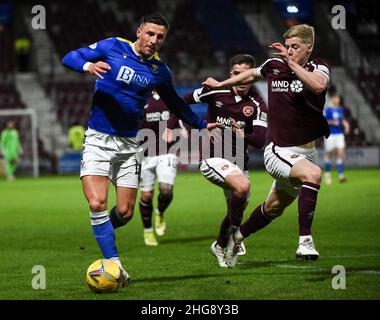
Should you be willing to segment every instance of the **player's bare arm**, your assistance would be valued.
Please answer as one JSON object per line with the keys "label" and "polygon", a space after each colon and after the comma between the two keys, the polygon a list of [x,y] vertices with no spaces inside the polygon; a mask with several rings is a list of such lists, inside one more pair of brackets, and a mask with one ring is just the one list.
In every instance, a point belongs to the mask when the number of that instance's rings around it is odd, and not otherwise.
{"label": "player's bare arm", "polygon": [[258,75],[256,67],[251,69],[247,70],[231,78],[229,78],[221,82],[218,81],[210,77],[205,80],[207,81],[202,82],[202,85],[210,89],[221,89],[228,88],[234,86],[245,85],[253,83],[254,81],[258,79]]}
{"label": "player's bare arm", "polygon": [[350,133],[350,125],[348,121],[344,119],[343,118],[343,122],[342,123],[344,128],[344,132],[346,135]]}
{"label": "player's bare arm", "polygon": [[85,70],[91,74],[93,74],[102,79],[104,79],[104,78],[101,74],[101,73],[105,74],[108,70],[112,70],[111,69],[110,65],[102,61],[99,61],[95,63],[90,63]]}
{"label": "player's bare arm", "polygon": [[[165,129],[162,135],[162,139],[166,142],[170,143],[173,142],[173,130],[170,128],[165,128]],[[219,127],[223,127],[223,124],[215,122],[216,123],[208,123],[206,129],[209,131],[211,131]],[[187,130],[182,128],[181,133],[181,134],[184,138],[188,138],[185,135],[187,134]],[[185,130],[186,132],[186,134],[182,131]]]}
{"label": "player's bare arm", "polygon": [[[276,56],[282,59],[294,72],[298,78],[305,86],[315,94],[319,94],[323,92],[327,88],[328,82],[328,78],[320,72],[312,72],[308,71],[301,66],[297,61],[296,62],[290,53],[289,55],[289,45],[287,49],[282,43],[272,43],[269,47],[279,51],[272,53]],[[304,58],[303,64],[307,62],[307,55],[305,60]],[[295,47],[295,51],[299,48]]]}

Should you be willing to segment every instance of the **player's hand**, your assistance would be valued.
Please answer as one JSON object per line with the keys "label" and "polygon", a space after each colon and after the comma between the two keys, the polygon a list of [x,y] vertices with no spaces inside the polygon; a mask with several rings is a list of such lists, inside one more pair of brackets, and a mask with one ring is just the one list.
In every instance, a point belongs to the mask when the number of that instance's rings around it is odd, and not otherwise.
{"label": "player's hand", "polygon": [[210,89],[221,89],[222,87],[222,86],[221,82],[218,81],[213,78],[210,77],[205,80],[207,81],[202,82],[202,85],[207,88]]}
{"label": "player's hand", "polygon": [[216,128],[224,128],[224,125],[221,123],[208,123],[207,128],[206,126],[207,130],[209,130],[210,131]]}
{"label": "player's hand", "polygon": [[101,73],[105,74],[108,70],[112,70],[111,69],[110,65],[102,61],[97,61],[99,62],[93,63],[88,67],[87,72],[88,72],[95,75],[99,78],[104,79],[104,78],[101,74]]}
{"label": "player's hand", "polygon": [[269,48],[272,48],[278,50],[278,52],[275,52],[272,54],[280,58],[285,62],[287,63],[290,59],[287,49],[281,44],[281,43],[277,42],[270,45],[269,44]]}
{"label": "player's hand", "polygon": [[173,141],[173,130],[168,128],[165,128],[165,129],[162,135],[162,139],[166,142],[168,143],[172,143]]}
{"label": "player's hand", "polygon": [[244,134],[243,129],[242,131],[240,127],[234,118],[230,117],[229,118],[229,119],[231,123],[232,131],[236,133],[237,134],[238,134],[242,137],[244,137]]}
{"label": "player's hand", "polygon": [[180,131],[180,134],[182,138],[187,139],[189,135],[188,130],[186,128],[182,128]]}
{"label": "player's hand", "polygon": [[231,125],[234,131],[235,128],[236,129],[240,129],[240,127],[234,118],[230,117],[229,116],[230,123],[231,121]]}

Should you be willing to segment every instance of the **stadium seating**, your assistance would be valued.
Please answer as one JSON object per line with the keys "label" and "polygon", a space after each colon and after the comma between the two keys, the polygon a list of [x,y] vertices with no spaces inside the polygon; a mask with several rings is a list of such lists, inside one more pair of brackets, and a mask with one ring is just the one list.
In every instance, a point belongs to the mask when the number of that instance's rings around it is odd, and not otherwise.
{"label": "stadium seating", "polygon": [[172,70],[176,84],[185,85],[198,85],[204,78],[202,73],[205,67],[213,68],[217,63],[213,58],[214,54],[212,49],[209,45],[209,40],[198,18],[195,14],[193,4],[189,1],[185,1],[176,6],[171,24],[170,33],[164,46],[162,54]]}
{"label": "stadium seating", "polygon": [[25,106],[21,101],[19,92],[16,89],[13,83],[0,83],[0,109],[16,109],[25,108]]}
{"label": "stadium seating", "polygon": [[94,81],[79,80],[80,81],[62,81],[47,83],[46,91],[54,100],[56,104],[56,108],[57,116],[66,132],[71,124],[77,121],[85,125],[89,114],[94,84]]}
{"label": "stadium seating", "polygon": [[380,118],[380,92],[378,89],[380,86],[380,75],[373,72],[368,74],[365,70],[361,70],[358,75],[359,79],[358,80],[359,86],[372,108],[379,120]]}
{"label": "stadium seating", "polygon": [[[344,3],[347,15],[346,22],[347,20],[347,30],[351,33],[352,37],[365,55],[375,55],[380,53],[380,39],[378,35],[380,28],[378,16],[378,12],[375,8],[377,3],[375,0],[349,0]],[[335,4],[335,2],[330,0],[331,4]]]}
{"label": "stadium seating", "polygon": [[72,49],[87,45],[102,39],[114,36],[121,36],[125,34],[130,34],[130,28],[128,23],[118,23],[112,11],[108,9],[102,9],[97,1],[86,0],[82,1],[70,0],[63,2],[55,2],[50,4],[46,0],[42,2],[46,4],[47,13],[51,27],[47,29],[51,39],[53,41],[59,55],[62,56]]}
{"label": "stadium seating", "polygon": [[350,132],[346,137],[346,143],[348,147],[353,146],[351,147],[358,146],[367,146],[371,144],[367,141],[365,134],[359,127],[357,120],[353,118],[349,108],[345,108],[345,117],[348,122],[349,122],[350,128]]}
{"label": "stadium seating", "polygon": [[159,11],[159,9],[158,4],[156,0],[144,0],[143,2],[137,1],[117,1],[119,10],[126,10],[130,11],[134,13],[135,18],[138,18],[144,15],[155,11]]}

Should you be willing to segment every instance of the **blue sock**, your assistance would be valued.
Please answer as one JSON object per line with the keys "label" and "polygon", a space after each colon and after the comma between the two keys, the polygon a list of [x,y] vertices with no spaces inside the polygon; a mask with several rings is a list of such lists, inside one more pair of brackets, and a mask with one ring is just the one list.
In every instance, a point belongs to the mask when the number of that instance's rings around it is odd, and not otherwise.
{"label": "blue sock", "polygon": [[344,176],[344,165],[342,160],[337,160],[337,168],[339,175],[340,176]]}
{"label": "blue sock", "polygon": [[102,253],[105,259],[109,259],[113,257],[117,257],[118,253],[115,240],[115,234],[114,229],[108,215],[108,211],[102,211],[104,212],[91,213],[91,222],[94,235],[97,241]]}
{"label": "blue sock", "polygon": [[325,160],[324,162],[325,172],[330,172],[331,170],[331,163],[332,162],[328,161]]}

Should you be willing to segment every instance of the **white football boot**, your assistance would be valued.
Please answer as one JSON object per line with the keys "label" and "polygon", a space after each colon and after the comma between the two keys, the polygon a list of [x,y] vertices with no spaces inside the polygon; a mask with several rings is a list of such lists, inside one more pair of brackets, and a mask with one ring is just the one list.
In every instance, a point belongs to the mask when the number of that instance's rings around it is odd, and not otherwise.
{"label": "white football boot", "polygon": [[166,224],[164,216],[160,215],[158,210],[156,210],[155,223],[155,229],[156,233],[158,236],[162,236],[165,234],[166,228]]}
{"label": "white football boot", "polygon": [[124,287],[129,283],[131,279],[129,275],[125,269],[121,268],[122,273],[122,277],[123,277],[121,281],[121,287]]}
{"label": "white football boot", "polygon": [[316,250],[315,246],[311,237],[305,237],[299,244],[298,248],[296,252],[296,257],[297,259],[301,259],[304,261],[313,261],[318,259],[319,258],[319,254]]}
{"label": "white football boot", "polygon": [[125,269],[123,267],[119,258],[117,257],[113,257],[115,258],[111,258],[111,260],[115,261],[118,265],[121,271],[121,287],[125,287],[131,279],[129,275]]}
{"label": "white football boot", "polygon": [[227,265],[224,257],[225,253],[223,248],[217,244],[217,241],[215,241],[211,244],[210,249],[211,254],[217,258],[219,266],[224,268],[228,266]]}
{"label": "white football boot", "polygon": [[243,240],[243,238],[239,239],[238,240],[235,234],[237,229],[235,228],[231,230],[226,250],[225,257],[226,263],[229,268],[231,268],[235,266],[237,262],[237,258],[239,249]]}
{"label": "white football boot", "polygon": [[149,228],[151,229],[144,229],[144,241],[146,246],[157,246],[158,244],[157,240],[156,239],[154,233],[153,228]]}
{"label": "white football boot", "polygon": [[243,241],[239,244],[241,245],[238,245],[238,251],[237,255],[239,256],[243,256],[246,255],[246,248]]}

